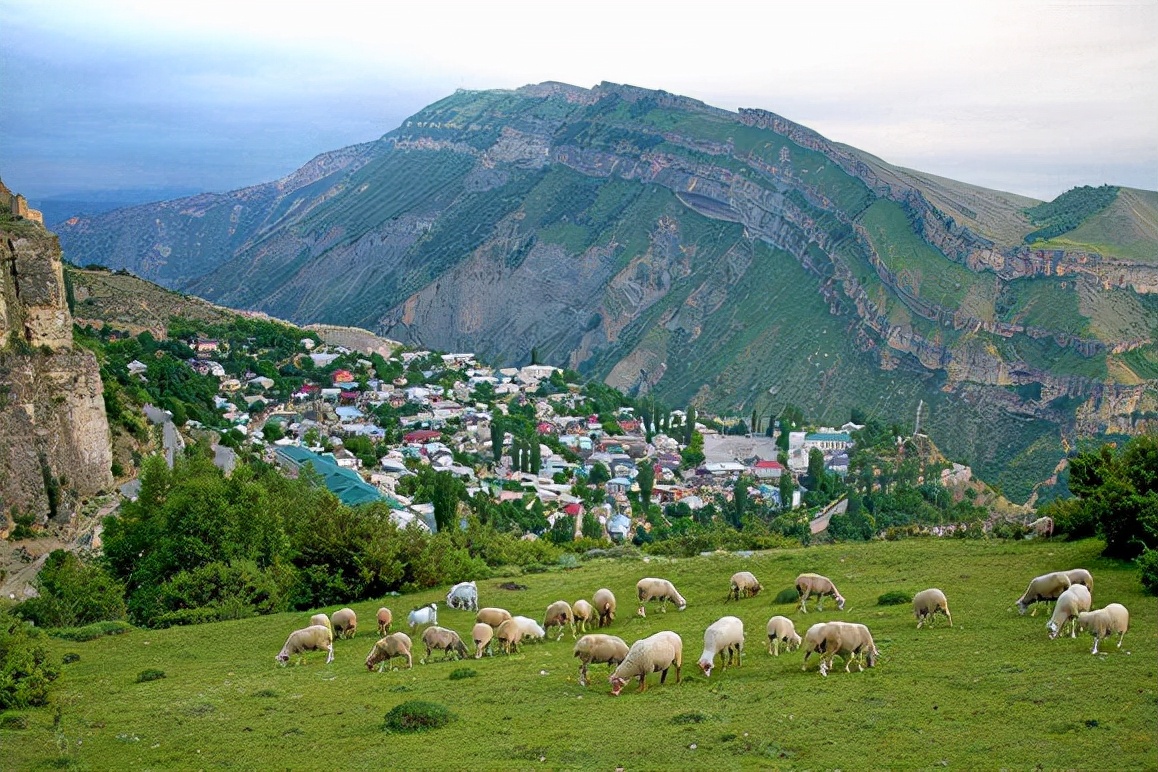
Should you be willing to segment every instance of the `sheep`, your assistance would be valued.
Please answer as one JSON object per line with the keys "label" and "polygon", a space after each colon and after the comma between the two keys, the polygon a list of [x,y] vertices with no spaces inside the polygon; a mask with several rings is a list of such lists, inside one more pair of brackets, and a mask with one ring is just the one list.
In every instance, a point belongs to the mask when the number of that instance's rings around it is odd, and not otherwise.
{"label": "sheep", "polygon": [[499,642],[503,649],[504,653],[509,654],[517,650],[522,638],[522,633],[519,624],[512,619],[508,619],[499,624],[495,632],[495,637]]}
{"label": "sheep", "polygon": [[540,642],[545,639],[546,631],[537,621],[524,616],[515,616],[511,618],[519,628],[522,640],[532,639]]}
{"label": "sheep", "polygon": [[812,573],[804,573],[797,577],[795,586],[801,597],[801,611],[807,614],[806,603],[807,599],[812,595],[818,596],[816,611],[822,611],[823,596],[832,596],[836,602],[838,609],[843,610],[845,605],[845,599],[839,592],[832,581],[826,577]]}
{"label": "sheep", "polygon": [[643,578],[637,584],[637,595],[640,602],[640,606],[637,615],[645,618],[645,605],[647,601],[657,600],[661,601],[661,611],[666,613],[666,603],[670,600],[677,604],[678,611],[686,610],[686,602],[669,580],[658,578]]}
{"label": "sheep", "polygon": [[733,599],[738,600],[742,597],[754,597],[761,591],[762,587],[754,575],[747,571],[742,571],[734,574],[731,578],[730,592],[725,602]]}
{"label": "sheep", "polygon": [[444,651],[443,661],[453,654],[461,658],[466,658],[467,650],[458,633],[452,630],[437,626],[430,626],[423,631],[422,640],[425,646],[425,655],[423,659],[423,663],[427,662],[433,650],[440,650]]}
{"label": "sheep", "polygon": [[584,599],[579,599],[572,605],[572,609],[575,622],[580,626],[580,632],[586,633],[586,624],[595,620],[595,613],[594,609],[590,603]]}
{"label": "sheep", "polygon": [[376,616],[378,626],[378,630],[380,637],[388,634],[392,625],[392,612],[386,606],[378,609]]}
{"label": "sheep", "polygon": [[478,611],[478,595],[476,583],[474,581],[457,583],[451,588],[446,597],[446,606],[452,609],[473,610]]}
{"label": "sheep", "polygon": [[917,629],[921,628],[927,620],[931,626],[937,612],[943,613],[947,617],[950,627],[952,627],[952,619],[945,594],[940,589],[930,588],[917,593],[913,599],[913,607],[917,622]]}
{"label": "sheep", "polygon": [[[494,635],[494,629],[489,625],[480,622],[475,624],[472,629],[472,639],[476,647],[475,654],[475,659],[481,659],[485,650],[489,649]],[[493,649],[491,653],[493,656]]]}
{"label": "sheep", "polygon": [[795,630],[794,623],[785,616],[774,616],[769,619],[767,626],[768,650],[771,655],[778,656],[780,643],[785,642],[787,652],[793,651],[801,645],[801,638]]}
{"label": "sheep", "polygon": [[332,627],[330,619],[328,615],[324,613],[320,613],[310,616],[310,626],[317,625],[323,625],[332,630]]}
{"label": "sheep", "polygon": [[1088,570],[1079,568],[1080,569],[1072,569],[1064,572],[1069,579],[1072,585],[1077,584],[1084,585],[1092,594],[1093,588],[1093,579],[1092,575]]}
{"label": "sheep", "polygon": [[338,639],[351,638],[355,637],[357,626],[357,617],[355,612],[349,608],[343,608],[333,614],[331,618],[332,627]]}
{"label": "sheep", "polygon": [[804,654],[802,670],[807,670],[807,662],[812,653],[815,652],[819,654],[822,662],[826,651],[827,642],[825,631],[828,623],[821,622],[814,624],[807,630],[803,639]]}
{"label": "sheep", "polygon": [[739,618],[732,616],[725,616],[710,625],[706,630],[704,636],[704,650],[698,662],[701,671],[705,677],[710,677],[716,656],[720,656],[723,669],[733,664],[737,667],[741,666],[741,659],[744,640],[743,622]]}
{"label": "sheep", "polygon": [[553,627],[559,627],[559,633],[555,641],[561,640],[565,632],[564,626],[569,626],[574,639],[575,636],[574,615],[570,605],[566,601],[560,600],[550,604],[546,611],[543,624],[544,629],[548,631]]}
{"label": "sheep", "polygon": [[1046,625],[1051,640],[1056,638],[1066,623],[1070,622],[1071,638],[1076,638],[1077,617],[1080,612],[1086,612],[1090,611],[1092,603],[1091,593],[1087,587],[1081,584],[1073,584],[1064,591],[1058,599],[1051,618]]}
{"label": "sheep", "polygon": [[432,603],[412,610],[408,615],[408,623],[409,627],[412,632],[422,625],[437,625],[437,603]]}
{"label": "sheep", "polygon": [[828,623],[824,629],[826,658],[822,657],[819,670],[822,676],[826,676],[835,656],[840,655],[845,661],[845,671],[850,673],[850,666],[853,661],[857,662],[859,671],[863,672],[865,663],[869,667],[873,667],[879,654],[868,628],[862,624],[837,621]]}
{"label": "sheep", "polygon": [[1091,653],[1097,654],[1100,640],[1110,637],[1114,633],[1120,633],[1117,648],[1121,648],[1123,638],[1129,628],[1129,612],[1123,605],[1115,603],[1111,603],[1102,609],[1086,612],[1079,612],[1078,617],[1078,629],[1083,632],[1089,629],[1094,637],[1094,646]]}
{"label": "sheep", "polygon": [[593,602],[593,606],[598,614],[599,622],[598,627],[602,628],[610,625],[614,618],[616,609],[616,599],[612,591],[606,588],[601,588],[594,593]]}
{"label": "sheep", "polygon": [[618,666],[627,656],[629,648],[625,642],[618,637],[604,634],[588,634],[579,638],[574,647],[574,656],[580,659],[579,674],[579,685],[588,686],[587,673],[588,665],[594,663],[606,663],[613,667]]}
{"label": "sheep", "polygon": [[626,656],[609,678],[613,696],[619,696],[624,685],[633,677],[639,677],[639,693],[646,690],[646,674],[653,672],[661,672],[660,685],[665,682],[668,670],[674,666],[676,684],[680,683],[682,660],[682,640],[678,634],[670,631],[662,631],[633,643]]}
{"label": "sheep", "polygon": [[382,638],[374,644],[366,659],[367,669],[372,672],[375,666],[379,664],[379,673],[388,668],[390,660],[395,657],[405,657],[408,669],[412,667],[413,663],[411,650],[412,644],[410,637],[404,632],[399,631]]}
{"label": "sheep", "polygon": [[496,630],[505,621],[510,620],[512,616],[509,611],[499,608],[486,607],[479,610],[476,616],[476,622],[486,623]]}
{"label": "sheep", "polygon": [[[1065,572],[1055,572],[1033,578],[1022,597],[1016,602],[1020,614],[1024,615],[1029,606],[1040,601],[1055,601],[1070,586],[1071,582]],[[1032,617],[1036,614],[1036,607],[1031,614]]]}
{"label": "sheep", "polygon": [[333,636],[329,627],[322,625],[313,625],[292,632],[281,650],[276,656],[275,660],[285,667],[291,655],[298,655],[298,665],[303,663],[305,651],[327,651],[326,665],[333,661]]}
{"label": "sheep", "polygon": [[1052,537],[1054,526],[1054,522],[1052,518],[1048,517],[1042,517],[1030,522],[1026,527],[1033,532],[1034,536],[1042,536],[1048,538]]}

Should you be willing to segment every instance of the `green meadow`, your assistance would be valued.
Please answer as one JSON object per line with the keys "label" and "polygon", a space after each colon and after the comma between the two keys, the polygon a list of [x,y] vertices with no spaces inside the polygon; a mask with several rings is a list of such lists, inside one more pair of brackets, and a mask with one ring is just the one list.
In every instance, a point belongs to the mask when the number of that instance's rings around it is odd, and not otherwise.
{"label": "green meadow", "polygon": [[[591,666],[592,685],[579,687],[572,639],[525,645],[517,655],[423,664],[418,641],[414,669],[369,673],[363,662],[375,639],[374,611],[387,604],[404,627],[407,610],[431,600],[442,602],[445,589],[353,605],[362,623],[356,639],[335,641],[335,662],[325,666],[323,654],[307,654],[304,665],[276,666],[274,659],[289,632],[308,623],[308,612],[156,631],[143,629],[86,643],[52,640],[53,655],[78,654],[80,659],[66,666],[51,707],[5,715],[0,732],[1,766],[8,769],[563,768],[864,769],[873,768],[1158,769],[1158,604],[1143,595],[1133,566],[1100,558],[1101,542],[1018,542],[915,539],[782,550],[745,557],[723,554],[680,560],[597,560],[570,570],[480,580],[480,602],[540,619],[549,601],[586,598],[605,585],[619,598],[619,614],[609,631],[630,642],[662,629],[676,630],[684,639],[683,681],[660,686],[654,674],[642,695],[630,684],[620,697],[610,697],[606,665]],[[1092,638],[1047,640],[1045,611],[1020,617],[1013,604],[1035,574],[1083,566],[1095,574],[1094,606],[1120,601],[1131,610],[1131,628],[1121,649],[1103,642],[1104,655],[1091,656]],[[802,634],[812,622],[840,619],[868,624],[882,657],[874,669],[818,675],[814,658],[802,673],[802,652],[769,656],[763,631],[772,614],[788,615]],[[703,678],[696,666],[706,625],[728,613],[743,619],[748,637],[743,664]],[[820,614],[773,601],[804,570],[831,576],[848,601],[843,612],[828,603]],[[892,589],[913,593],[934,585],[946,591],[955,621],[917,630],[910,605],[877,606],[877,597]],[[416,699],[441,703],[456,716],[446,727],[415,734],[387,733],[383,715],[402,702]],[[686,612],[649,610],[646,619],[635,618],[634,583],[645,575],[670,578],[689,601]],[[724,604],[730,574],[745,569],[754,572],[766,588],[758,597]],[[439,609],[439,622],[468,638],[474,613]],[[166,677],[138,683],[138,675],[151,668]],[[503,581],[526,585],[524,590],[499,589]],[[450,679],[463,666],[476,676]]]}

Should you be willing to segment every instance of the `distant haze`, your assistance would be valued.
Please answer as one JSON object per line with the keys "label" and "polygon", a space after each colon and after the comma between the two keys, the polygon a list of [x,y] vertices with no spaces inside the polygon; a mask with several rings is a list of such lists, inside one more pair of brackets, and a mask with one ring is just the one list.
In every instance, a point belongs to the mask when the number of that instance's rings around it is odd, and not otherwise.
{"label": "distant haze", "polygon": [[36,199],[118,191],[227,190],[281,177],[320,152],[379,138],[417,110],[459,88],[510,88],[551,79],[588,87],[605,80],[681,93],[727,109],[758,107],[773,111],[897,164],[1047,200],[1073,185],[1110,183],[1155,189],[1158,177],[1158,3],[984,2],[617,3],[613,2],[523,3],[179,2],[85,2],[0,0],[0,175],[10,187]]}

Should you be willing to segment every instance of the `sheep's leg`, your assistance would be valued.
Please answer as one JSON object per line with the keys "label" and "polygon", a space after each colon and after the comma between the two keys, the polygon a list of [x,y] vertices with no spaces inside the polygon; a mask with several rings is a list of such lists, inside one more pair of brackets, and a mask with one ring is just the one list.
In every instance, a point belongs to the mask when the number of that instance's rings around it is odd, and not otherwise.
{"label": "sheep's leg", "polygon": [[807,613],[806,602],[809,596],[809,592],[806,590],[801,597],[801,602],[800,606],[802,613]]}
{"label": "sheep's leg", "polygon": [[642,693],[646,690],[645,674],[641,673],[638,677],[639,681],[639,688],[637,692]]}
{"label": "sheep's leg", "polygon": [[587,663],[581,660],[581,663],[579,667],[579,684],[583,686],[587,686]]}
{"label": "sheep's leg", "polygon": [[660,677],[660,682],[661,687],[665,683],[668,672],[668,668],[665,668],[659,672],[661,673]]}
{"label": "sheep's leg", "polygon": [[1119,640],[1117,644],[1117,648],[1121,648],[1124,637],[1126,633],[1126,631],[1122,631],[1120,634]]}
{"label": "sheep's leg", "polygon": [[332,663],[334,656],[332,642],[327,648],[328,655],[326,660],[326,664]]}
{"label": "sheep's leg", "polygon": [[1099,637],[1095,633],[1094,638],[1094,644],[1091,654],[1097,654],[1098,652]]}
{"label": "sheep's leg", "polygon": [[951,629],[953,625],[951,615],[947,608],[946,607],[945,614],[949,623],[949,627],[950,625]]}
{"label": "sheep's leg", "polygon": [[681,664],[677,663],[675,664],[676,682],[678,685],[681,681]]}

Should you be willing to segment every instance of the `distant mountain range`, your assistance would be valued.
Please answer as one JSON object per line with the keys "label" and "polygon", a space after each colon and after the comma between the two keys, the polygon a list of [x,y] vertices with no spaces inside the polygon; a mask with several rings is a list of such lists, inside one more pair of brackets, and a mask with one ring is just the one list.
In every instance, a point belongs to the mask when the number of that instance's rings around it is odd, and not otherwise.
{"label": "distant mountain range", "polygon": [[57,227],[67,259],[76,264],[104,264],[231,307],[257,309],[289,320],[363,326],[394,339],[446,350],[470,350],[506,363],[526,362],[535,347],[545,361],[574,368],[628,391],[653,393],[673,405],[694,400],[707,408],[774,415],[789,402],[818,418],[843,423],[852,407],[910,425],[923,403],[922,425],[952,457],[966,460],[1020,501],[1053,472],[1068,445],[1090,435],[1158,430],[1158,192],[1109,187],[1074,189],[1050,204],[900,168],[764,110],[729,112],[669,93],[606,83],[591,89],[546,82],[512,91],[459,92],[428,107],[379,140],[323,154],[284,179],[224,194],[206,194],[71,219]]}

